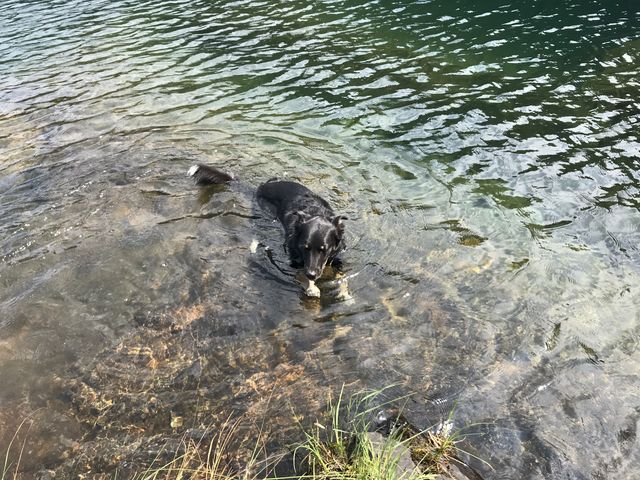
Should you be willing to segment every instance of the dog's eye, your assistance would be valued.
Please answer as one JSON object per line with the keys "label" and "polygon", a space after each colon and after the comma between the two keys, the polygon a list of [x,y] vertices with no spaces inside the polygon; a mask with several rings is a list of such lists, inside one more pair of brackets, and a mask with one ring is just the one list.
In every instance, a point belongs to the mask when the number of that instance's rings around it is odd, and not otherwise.
{"label": "dog's eye", "polygon": [[323,246],[320,247],[320,250],[324,252],[325,250],[326,252],[327,247],[323,245]]}
{"label": "dog's eye", "polygon": [[307,250],[310,250],[310,246],[311,245],[307,244],[303,247]]}

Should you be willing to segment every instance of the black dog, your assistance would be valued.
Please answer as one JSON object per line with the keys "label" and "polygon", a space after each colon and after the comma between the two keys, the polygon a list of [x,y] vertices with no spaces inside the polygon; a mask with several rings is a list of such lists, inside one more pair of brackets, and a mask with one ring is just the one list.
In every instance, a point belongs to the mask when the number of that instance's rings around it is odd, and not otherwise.
{"label": "black dog", "polygon": [[[317,195],[299,183],[288,181],[271,180],[259,186],[256,192],[256,198],[260,206],[268,210],[281,222],[285,232],[285,244],[293,267],[303,267],[305,275],[309,281],[306,294],[319,297],[319,292],[313,283],[322,273],[326,265],[336,261],[338,255],[345,247],[344,238],[344,224],[345,216],[335,214],[326,200]],[[224,184],[233,181],[233,177],[214,168],[202,164],[190,168],[188,174],[193,177],[198,185]]]}

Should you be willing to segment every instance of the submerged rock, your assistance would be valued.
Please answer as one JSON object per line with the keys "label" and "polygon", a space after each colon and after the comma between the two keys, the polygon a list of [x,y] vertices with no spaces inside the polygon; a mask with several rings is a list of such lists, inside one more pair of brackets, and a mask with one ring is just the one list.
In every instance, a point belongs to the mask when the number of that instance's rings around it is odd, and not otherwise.
{"label": "submerged rock", "polygon": [[[436,480],[482,480],[482,477],[476,473],[468,467],[463,466],[459,467],[455,464],[451,463],[452,464],[448,465],[447,472],[436,476]],[[463,473],[463,470],[468,473]]]}
{"label": "submerged rock", "polygon": [[317,382],[323,378],[315,363],[307,355],[290,362],[286,340],[275,335],[262,342],[254,336],[217,336],[218,331],[209,327],[216,322],[213,312],[196,305],[156,314],[150,313],[136,317],[138,328],[122,339],[120,343],[99,353],[91,364],[77,364],[61,382],[62,397],[69,409],[68,414],[85,427],[84,436],[53,470],[60,478],[83,478],[100,479],[102,475],[126,478],[151,466],[166,463],[179,455],[185,444],[202,444],[205,453],[216,432],[232,418],[242,418],[242,426],[233,435],[226,462],[239,468],[249,460],[257,444],[264,451],[284,454],[292,441],[304,439],[300,423],[305,418],[310,421],[323,410],[329,390]]}

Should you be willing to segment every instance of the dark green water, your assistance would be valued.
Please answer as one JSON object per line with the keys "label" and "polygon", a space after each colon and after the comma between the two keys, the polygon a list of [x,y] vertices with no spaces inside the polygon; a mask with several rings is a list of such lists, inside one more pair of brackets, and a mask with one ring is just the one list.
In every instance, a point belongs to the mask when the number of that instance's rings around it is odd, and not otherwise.
{"label": "dark green water", "polygon": [[[7,0],[0,13],[0,454],[23,417],[34,418],[25,470],[57,469],[68,453],[96,449],[175,431],[168,425],[176,407],[188,422],[205,420],[212,411],[254,411],[272,384],[311,416],[342,382],[372,388],[395,384],[394,394],[414,394],[409,410],[413,422],[425,428],[447,415],[455,403],[455,426],[479,434],[468,437],[464,448],[493,466],[468,459],[485,478],[619,479],[640,477],[637,430],[640,416],[640,139],[640,7],[634,2],[299,2],[111,1],[19,3]],[[293,178],[314,189],[350,218],[344,264],[353,301],[342,301],[330,279],[324,282],[322,302],[305,299],[286,264],[279,229],[253,217],[252,200],[233,188],[199,194],[183,174],[195,161],[221,166],[254,186],[273,176]],[[96,433],[69,392],[69,381],[89,386],[124,407]],[[140,320],[160,312],[194,325],[166,338]],[[157,380],[189,364],[188,345],[200,361],[197,387]],[[130,413],[155,400],[172,406],[140,419]],[[262,250],[251,255],[248,244],[254,237],[273,247],[275,267]]]}

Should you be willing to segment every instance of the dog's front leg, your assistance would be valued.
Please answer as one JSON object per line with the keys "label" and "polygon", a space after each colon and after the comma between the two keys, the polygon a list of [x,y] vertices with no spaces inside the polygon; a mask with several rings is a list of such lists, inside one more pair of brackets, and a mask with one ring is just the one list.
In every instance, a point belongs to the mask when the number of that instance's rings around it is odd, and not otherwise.
{"label": "dog's front leg", "polygon": [[353,303],[353,298],[350,293],[348,285],[348,280],[349,279],[345,278],[338,282],[338,290],[337,299],[346,303]]}
{"label": "dog's front leg", "polygon": [[316,285],[314,281],[308,279],[308,278],[304,277],[303,282],[302,284],[305,289],[305,294],[310,297],[315,297],[319,298],[320,296],[320,291],[318,287]]}
{"label": "dog's front leg", "polygon": [[352,304],[354,301],[349,289],[348,280],[358,275],[358,273],[347,275],[345,276],[341,271],[337,271],[334,273],[335,279],[328,283],[332,287],[336,287],[337,289],[336,297],[339,301],[343,301],[347,304]]}

